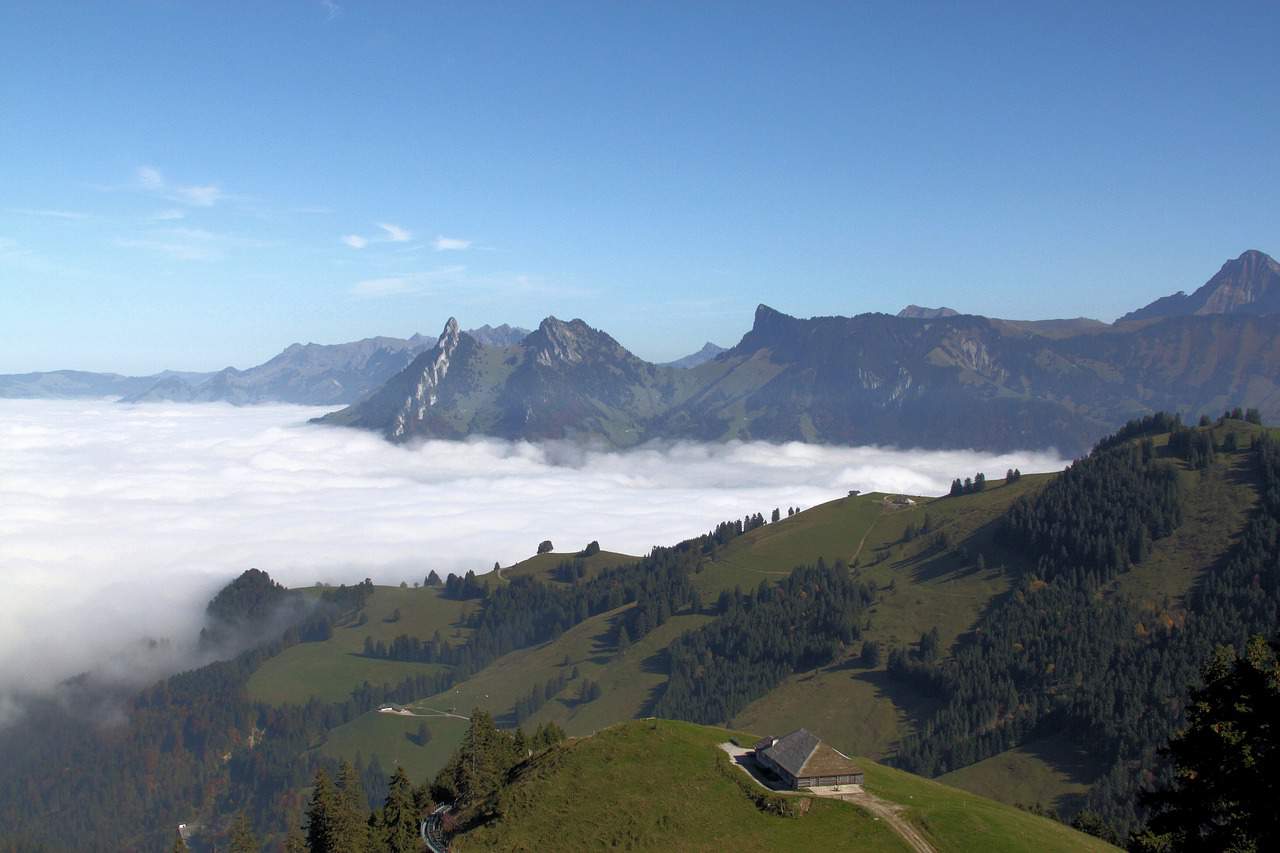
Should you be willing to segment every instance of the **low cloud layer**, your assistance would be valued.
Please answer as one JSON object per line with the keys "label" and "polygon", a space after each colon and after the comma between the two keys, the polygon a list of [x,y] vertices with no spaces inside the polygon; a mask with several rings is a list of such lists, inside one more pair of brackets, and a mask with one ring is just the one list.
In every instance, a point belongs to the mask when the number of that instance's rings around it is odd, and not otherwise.
{"label": "low cloud layer", "polygon": [[705,531],[720,520],[787,506],[811,506],[854,488],[924,494],[943,493],[953,478],[983,470],[995,477],[1014,465],[1026,472],[1059,469],[1066,463],[1052,452],[989,454],[758,443],[678,444],[619,452],[596,452],[565,444],[538,445],[487,440],[395,447],[368,433],[305,424],[322,410],[293,406],[233,407],[221,404],[124,406],[109,402],[0,400],[0,695],[12,689],[40,689],[86,668],[105,667],[116,674],[133,666],[128,650],[142,637],[185,639],[195,630],[204,604],[216,589],[248,567],[259,567],[285,583],[421,580],[430,571],[484,570],[524,558],[548,537],[561,550],[577,550],[594,538],[606,549],[637,553]]}

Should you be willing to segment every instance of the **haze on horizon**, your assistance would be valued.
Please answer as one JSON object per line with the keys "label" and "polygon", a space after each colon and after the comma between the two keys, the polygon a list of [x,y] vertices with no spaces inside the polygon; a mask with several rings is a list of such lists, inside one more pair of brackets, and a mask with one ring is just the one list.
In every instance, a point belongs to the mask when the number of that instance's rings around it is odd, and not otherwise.
{"label": "haze on horizon", "polygon": [[1089,315],[1106,320],[1175,290],[1190,290],[1247,247],[1273,252],[1280,218],[1265,179],[1280,170],[1280,114],[1267,107],[1280,81],[1271,40],[1280,16],[1275,4],[1243,3],[1224,9],[1077,4],[1067,7],[737,5],[732,13],[684,4],[528,7],[363,4],[316,0],[260,4],[157,4],[138,1],[110,4],[10,3],[0,10],[0,48],[8,59],[0,103],[18,131],[0,136],[0,294],[0,373],[71,368],[137,373],[256,365],[293,341],[332,342],[437,329],[451,313],[468,326],[506,322],[532,328],[545,315],[586,318],[643,357],[659,362],[742,335],[758,302],[798,316],[897,310],[908,302],[1016,318]]}

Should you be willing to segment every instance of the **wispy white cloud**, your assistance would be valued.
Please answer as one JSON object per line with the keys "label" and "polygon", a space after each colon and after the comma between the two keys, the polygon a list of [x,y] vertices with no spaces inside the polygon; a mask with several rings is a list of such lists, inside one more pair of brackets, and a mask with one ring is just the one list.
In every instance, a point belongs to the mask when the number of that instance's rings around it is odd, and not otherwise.
{"label": "wispy white cloud", "polygon": [[411,292],[415,289],[414,281],[411,277],[399,276],[390,276],[363,280],[356,283],[352,289],[353,295],[366,298],[370,298],[397,295]]}
{"label": "wispy white cloud", "polygon": [[326,12],[326,20],[332,21],[342,14],[342,7],[334,0],[319,0],[319,4]]}
{"label": "wispy white cloud", "polygon": [[181,185],[168,182],[160,170],[154,166],[144,165],[138,167],[136,171],[138,186],[145,191],[156,193],[169,200],[197,207],[210,207],[216,204],[226,196],[218,186],[212,184],[198,185]]}
{"label": "wispy white cloud", "polygon": [[215,185],[204,185],[202,186],[193,186],[175,187],[173,191],[178,198],[194,206],[206,207],[213,206],[223,197],[222,191]]}
{"label": "wispy white cloud", "polygon": [[233,248],[258,248],[273,245],[268,241],[209,231],[204,229],[183,227],[173,227],[151,230],[137,237],[122,238],[115,241],[115,245],[124,248],[144,250],[163,255],[175,260],[188,261],[214,261],[223,258],[227,250]]}
{"label": "wispy white cloud", "polygon": [[386,239],[392,242],[408,242],[412,237],[411,232],[397,225],[389,223],[377,223],[378,227],[384,230],[387,235]]}
{"label": "wispy white cloud", "polygon": [[472,245],[473,241],[465,239],[448,237],[442,235],[436,237],[432,244],[433,248],[437,251],[459,251],[469,249]]}
{"label": "wispy white cloud", "polygon": [[165,181],[160,171],[153,167],[144,165],[137,168],[136,172],[139,182],[143,188],[151,190],[162,190],[165,186]]}
{"label": "wispy white cloud", "polygon": [[367,238],[354,234],[349,234],[341,237],[341,242],[350,247],[356,249],[362,249],[366,248],[369,242]]}
{"label": "wispy white cloud", "polygon": [[357,282],[351,289],[351,294],[360,298],[376,298],[422,292],[434,286],[451,283],[458,283],[465,274],[466,268],[460,265],[456,265],[425,272],[415,272],[365,279]]}
{"label": "wispy white cloud", "polygon": [[154,214],[149,218],[154,221],[175,221],[184,219],[187,216],[184,210],[173,208],[159,211]]}
{"label": "wispy white cloud", "polygon": [[89,218],[89,214],[83,212],[57,209],[40,209],[18,208],[9,208],[8,212],[19,215],[25,216],[71,220],[83,220]]}

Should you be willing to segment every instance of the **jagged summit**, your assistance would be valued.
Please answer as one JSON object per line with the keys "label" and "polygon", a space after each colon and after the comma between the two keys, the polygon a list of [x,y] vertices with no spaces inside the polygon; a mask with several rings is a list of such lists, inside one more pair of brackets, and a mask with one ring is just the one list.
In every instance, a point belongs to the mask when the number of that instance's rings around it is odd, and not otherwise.
{"label": "jagged summit", "polygon": [[1252,248],[1224,264],[1218,273],[1190,295],[1183,290],[1158,299],[1144,307],[1123,316],[1117,322],[1152,319],[1176,316],[1232,314],[1236,313],[1257,314],[1280,313],[1280,263],[1265,253]]}

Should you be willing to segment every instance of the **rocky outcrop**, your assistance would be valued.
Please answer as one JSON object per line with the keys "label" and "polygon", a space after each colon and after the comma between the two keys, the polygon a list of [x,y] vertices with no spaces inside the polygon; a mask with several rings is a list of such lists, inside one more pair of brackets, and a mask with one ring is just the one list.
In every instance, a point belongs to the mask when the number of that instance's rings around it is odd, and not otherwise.
{"label": "rocky outcrop", "polygon": [[1190,295],[1182,291],[1156,300],[1145,307],[1125,315],[1118,322],[1148,320],[1177,316],[1229,314],[1269,314],[1280,313],[1280,263],[1264,253],[1256,250],[1248,250],[1238,257],[1225,263],[1216,275]]}

